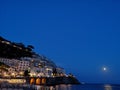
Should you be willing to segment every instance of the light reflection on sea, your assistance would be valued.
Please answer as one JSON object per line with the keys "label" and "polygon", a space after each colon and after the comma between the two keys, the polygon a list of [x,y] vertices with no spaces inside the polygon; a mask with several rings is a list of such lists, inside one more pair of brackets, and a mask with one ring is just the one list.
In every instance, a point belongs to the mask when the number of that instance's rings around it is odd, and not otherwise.
{"label": "light reflection on sea", "polygon": [[56,90],[71,90],[71,85],[67,85],[61,84],[62,85],[57,85],[56,88]]}
{"label": "light reflection on sea", "polygon": [[105,85],[104,88],[106,90],[112,90],[112,86],[110,85]]}
{"label": "light reflection on sea", "polygon": [[73,90],[71,89],[72,85],[68,85],[60,84],[62,85],[50,86],[37,86],[37,90]]}
{"label": "light reflection on sea", "polygon": [[120,90],[120,85],[113,85],[105,84],[107,85],[101,84],[91,84],[77,85],[68,85],[60,84],[62,85],[50,86],[37,86],[37,90]]}

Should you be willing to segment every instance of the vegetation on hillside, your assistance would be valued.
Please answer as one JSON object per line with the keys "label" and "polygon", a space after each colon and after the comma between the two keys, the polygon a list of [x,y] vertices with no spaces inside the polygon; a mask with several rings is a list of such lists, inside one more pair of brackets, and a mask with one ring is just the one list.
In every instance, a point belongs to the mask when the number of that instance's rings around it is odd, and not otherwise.
{"label": "vegetation on hillside", "polygon": [[17,43],[9,41],[0,36],[0,57],[9,58],[15,58],[28,57],[32,57],[32,56],[34,52],[33,51],[34,47],[31,45],[26,46],[22,43]]}

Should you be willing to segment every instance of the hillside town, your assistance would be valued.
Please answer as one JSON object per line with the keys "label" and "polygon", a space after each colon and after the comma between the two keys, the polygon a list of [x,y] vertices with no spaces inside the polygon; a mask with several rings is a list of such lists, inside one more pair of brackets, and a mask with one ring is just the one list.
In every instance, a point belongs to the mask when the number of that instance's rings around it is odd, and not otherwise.
{"label": "hillside town", "polygon": [[[0,46],[1,44],[0,51],[1,49],[0,56],[0,64],[1,62],[0,71],[0,76],[3,77],[23,77],[25,76],[25,72],[29,73],[28,74],[27,76],[34,77],[46,77],[61,76],[65,76],[66,74],[65,75],[65,70],[62,68],[57,66],[53,61],[42,55],[39,55],[32,51],[33,46],[30,46],[26,48],[24,45],[24,44],[19,43],[15,43],[7,40],[2,37],[0,37]],[[24,56],[23,54],[24,52]]]}
{"label": "hillside town", "polygon": [[0,36],[0,87],[3,88],[12,88],[12,90],[19,87],[23,89],[21,90],[36,90],[36,85],[42,85],[49,86],[53,85],[68,84],[80,84],[80,82],[71,74],[69,74],[67,75],[64,69],[65,68],[59,67],[50,59],[45,56],[38,54],[32,50],[35,48],[31,45],[27,45],[27,46],[22,43],[10,42],[12,41],[7,40]]}
{"label": "hillside town", "polygon": [[56,76],[61,76],[65,75],[65,73],[64,69],[56,66],[52,61],[48,60],[47,61],[44,57],[43,59],[39,56],[37,56],[32,58],[28,57],[24,57],[19,59],[12,59],[4,58],[0,58],[0,62],[5,64],[3,68],[3,64],[2,67],[0,69],[0,76],[3,77],[23,77],[26,70],[27,72],[28,70],[30,77],[50,77],[54,76],[53,73],[55,68],[57,73]]}

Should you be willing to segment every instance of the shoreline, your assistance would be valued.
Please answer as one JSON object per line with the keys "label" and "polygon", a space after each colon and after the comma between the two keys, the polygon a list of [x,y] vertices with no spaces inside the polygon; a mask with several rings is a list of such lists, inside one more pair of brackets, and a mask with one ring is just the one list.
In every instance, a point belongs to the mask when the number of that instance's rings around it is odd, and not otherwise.
{"label": "shoreline", "polygon": [[70,84],[75,85],[79,84],[77,85],[82,84],[74,77],[15,77],[17,78],[3,77],[5,78],[0,78],[0,82],[4,82],[13,83],[14,85],[14,83],[18,84],[16,83],[20,84],[24,84],[37,85],[38,85],[53,86],[63,84],[67,84],[65,85]]}

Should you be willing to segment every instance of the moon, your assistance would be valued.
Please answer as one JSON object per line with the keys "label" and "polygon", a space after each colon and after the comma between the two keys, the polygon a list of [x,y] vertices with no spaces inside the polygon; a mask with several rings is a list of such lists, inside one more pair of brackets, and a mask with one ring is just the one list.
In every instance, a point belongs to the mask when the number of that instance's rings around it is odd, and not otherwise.
{"label": "moon", "polygon": [[102,69],[105,71],[108,69],[105,67]]}
{"label": "moon", "polygon": [[105,67],[103,67],[103,71],[106,71],[108,69]]}

